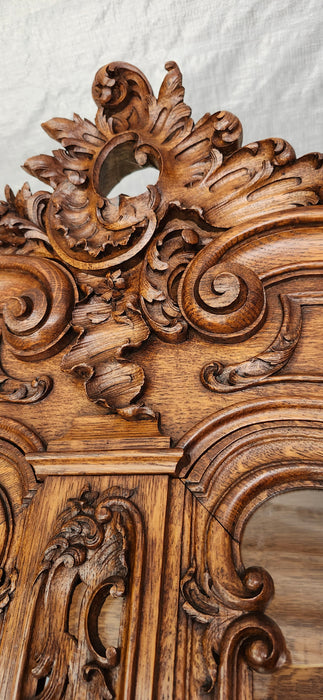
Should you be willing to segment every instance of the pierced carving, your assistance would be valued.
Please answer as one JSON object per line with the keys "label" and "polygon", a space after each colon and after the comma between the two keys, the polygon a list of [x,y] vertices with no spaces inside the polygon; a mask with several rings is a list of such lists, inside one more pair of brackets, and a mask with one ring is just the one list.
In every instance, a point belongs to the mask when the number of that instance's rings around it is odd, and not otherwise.
{"label": "pierced carving", "polygon": [[[78,336],[75,343],[63,360],[63,370],[82,376],[89,399],[127,417],[155,415],[152,410],[137,402],[144,385],[144,370],[126,357],[126,349],[137,349],[152,331],[165,341],[183,342],[190,327],[215,342],[239,342],[253,335],[266,320],[267,288],[297,269],[307,276],[317,269],[322,242],[322,207],[323,179],[322,155],[312,153],[297,160],[291,145],[276,137],[241,147],[242,127],[236,116],[224,111],[202,117],[195,125],[185,101],[181,74],[174,61],[166,64],[167,72],[156,99],[145,76],[136,68],[126,63],[112,63],[99,69],[93,84],[93,96],[98,108],[95,124],[74,114],[73,120],[56,118],[43,125],[46,132],[63,146],[52,154],[29,158],[24,168],[53,188],[52,194],[41,191],[32,196],[26,183],[15,196],[8,187],[0,209],[0,248],[9,266],[11,257],[22,271],[28,255],[36,259],[37,274],[45,276],[50,286],[58,290],[53,275],[53,265],[65,290],[60,303],[66,325],[42,323],[47,340],[34,347],[33,358],[54,352],[72,324]],[[109,192],[127,173],[151,164],[158,172],[157,182],[140,195],[109,198]],[[24,326],[46,302],[27,288],[25,279],[25,288],[20,290],[19,301],[10,302],[19,323],[21,341]],[[202,371],[203,382],[210,388],[228,386],[225,369],[210,366]],[[240,378],[245,371],[254,377],[257,365],[267,375],[266,352],[273,353],[273,346],[249,366],[234,370]],[[8,333],[9,326],[4,315],[4,337],[18,357],[29,358],[25,337],[24,350]],[[57,262],[67,266],[80,292],[80,303],[66,268],[57,271]],[[25,400],[42,398],[26,384]],[[11,399],[14,395],[5,377],[2,395]],[[284,261],[280,259],[281,242],[284,241]],[[34,339],[29,325],[28,340]]]}
{"label": "pierced carving", "polygon": [[[228,113],[218,113],[212,116],[207,115],[195,126],[190,116],[191,110],[183,101],[184,90],[182,86],[180,71],[174,62],[166,64],[167,72],[156,100],[147,80],[139,70],[127,64],[113,63],[99,69],[93,84],[93,96],[98,106],[96,126],[76,115],[73,120],[55,119],[43,125],[48,134],[61,143],[65,150],[55,151],[53,156],[41,156],[29,159],[25,165],[26,170],[54,187],[55,191],[47,210],[47,225],[49,238],[55,250],[64,261],[82,269],[105,269],[116,266],[137,255],[148,243],[171,201],[180,201],[184,206],[191,205],[189,189],[203,178],[210,167],[210,151],[215,144],[219,159],[221,149],[226,155],[240,145],[242,130],[238,119]],[[105,195],[125,174],[149,164],[161,172],[156,186],[149,186],[147,193],[134,197],[123,195],[116,201],[107,199]]]}
{"label": "pierced carving", "polygon": [[[36,697],[42,700],[53,697],[64,698],[72,683],[74,694],[87,692],[108,699],[115,697],[117,688],[126,687],[132,674],[135,661],[133,651],[138,631],[142,561],[144,549],[141,515],[131,500],[133,492],[120,487],[112,487],[101,494],[88,489],[83,490],[79,498],[69,499],[67,507],[58,518],[55,531],[44,552],[40,569],[34,584],[34,612],[30,635],[29,655],[23,682],[24,694],[30,698]],[[127,638],[123,640],[122,649],[111,646],[105,649],[98,633],[98,617],[103,603],[108,595],[115,597],[126,597],[128,604],[127,613],[128,619]],[[72,596],[78,585],[83,586],[77,630],[74,634],[69,626],[69,613]],[[118,668],[131,651],[132,659],[123,677],[118,676]]]}

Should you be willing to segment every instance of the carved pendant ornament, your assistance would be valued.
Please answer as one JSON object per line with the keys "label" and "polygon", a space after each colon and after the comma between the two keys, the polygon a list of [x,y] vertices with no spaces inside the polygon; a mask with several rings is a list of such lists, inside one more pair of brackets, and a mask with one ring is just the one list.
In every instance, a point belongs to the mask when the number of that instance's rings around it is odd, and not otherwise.
{"label": "carved pendant ornament", "polygon": [[[125,63],[112,63],[98,70],[91,90],[98,108],[95,124],[74,114],[74,119],[54,118],[42,126],[62,146],[52,153],[29,158],[23,168],[52,188],[52,193],[40,191],[32,195],[26,183],[16,195],[6,188],[6,201],[0,203],[2,339],[17,358],[33,360],[53,354],[74,337],[74,342],[62,360],[62,369],[83,378],[88,398],[126,417],[155,415],[152,409],[137,401],[145,381],[143,369],[127,356],[127,351],[139,348],[152,331],[166,343],[184,341],[191,328],[214,342],[241,342],[256,332],[266,321],[267,289],[294,273],[303,278],[322,269],[323,252],[314,264],[310,250],[322,251],[322,217],[323,157],[314,153],[297,159],[291,145],[275,137],[242,147],[242,127],[236,116],[224,111],[204,115],[195,125],[185,102],[181,74],[176,64],[169,61],[157,99],[142,71]],[[300,337],[300,309],[303,304],[320,302],[306,298],[302,299],[282,297],[283,320],[280,332],[263,353],[237,366],[224,367],[215,360],[201,369],[201,382],[212,391],[229,391],[267,381],[288,362]],[[51,389],[50,377],[28,377],[25,382],[8,376],[4,370],[0,370],[0,400],[27,402],[40,400]],[[150,165],[158,171],[158,181],[139,196],[122,195],[109,199],[109,192],[126,174]],[[284,244],[284,261],[278,257],[278,239]],[[15,290],[12,285],[12,270],[15,274]]]}

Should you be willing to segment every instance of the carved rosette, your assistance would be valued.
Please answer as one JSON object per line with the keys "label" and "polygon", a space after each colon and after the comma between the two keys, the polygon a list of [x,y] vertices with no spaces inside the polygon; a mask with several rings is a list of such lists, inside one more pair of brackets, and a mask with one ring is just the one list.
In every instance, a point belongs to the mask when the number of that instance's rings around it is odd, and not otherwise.
{"label": "carved rosette", "polygon": [[[44,552],[38,574],[34,584],[33,600],[34,610],[30,633],[28,655],[22,683],[24,697],[42,699],[83,696],[100,697],[110,700],[131,681],[135,659],[134,649],[137,642],[141,594],[141,579],[144,544],[142,522],[139,511],[131,500],[132,492],[120,487],[112,487],[101,494],[85,488],[78,498],[69,499],[66,509],[58,517],[55,530]],[[104,646],[99,634],[98,621],[101,608],[108,596],[125,598],[122,625],[127,618],[127,637],[120,646]],[[76,631],[72,603],[75,598],[79,600]],[[128,655],[132,661],[120,677],[119,671]]]}
{"label": "carved rosette", "polygon": [[[0,238],[3,270],[20,268],[22,283],[16,293],[9,284],[3,309],[3,337],[17,356],[32,359],[54,353],[61,343],[70,340],[70,329],[74,328],[74,343],[62,361],[62,368],[83,378],[88,398],[126,417],[149,417],[154,412],[138,401],[144,386],[143,369],[127,358],[127,350],[139,348],[151,331],[167,342],[183,341],[191,327],[213,342],[240,342],[254,334],[266,320],[268,288],[297,270],[304,277],[314,269],[311,251],[315,245],[316,261],[322,261],[322,206],[323,180],[322,155],[312,154],[297,159],[291,145],[276,137],[241,147],[242,127],[236,116],[224,111],[204,115],[195,125],[185,102],[181,74],[175,62],[169,62],[157,99],[143,73],[126,63],[112,63],[98,70],[93,85],[93,96],[98,108],[95,124],[74,114],[74,119],[52,119],[42,126],[62,146],[52,154],[32,157],[25,164],[25,170],[52,187],[52,193],[40,191],[31,196],[27,183],[15,196],[8,187],[0,209]],[[265,381],[285,365],[297,342],[299,324],[295,303],[288,308],[286,300],[283,304],[284,317],[280,334],[262,354],[239,367],[222,367],[213,359],[200,371],[203,384],[211,390],[224,391]],[[40,377],[18,384],[1,371],[0,399],[29,402],[38,400],[50,390],[50,378]],[[149,165],[157,169],[157,182],[139,195],[109,198],[109,192],[126,174]],[[28,352],[28,340],[41,326],[47,339],[38,341],[35,354]],[[278,239],[284,242],[284,261],[274,258]],[[292,341],[282,339],[288,324],[294,334]],[[65,290],[56,313],[56,289]],[[27,276],[27,255],[37,284]],[[285,316],[296,314],[290,323]]]}

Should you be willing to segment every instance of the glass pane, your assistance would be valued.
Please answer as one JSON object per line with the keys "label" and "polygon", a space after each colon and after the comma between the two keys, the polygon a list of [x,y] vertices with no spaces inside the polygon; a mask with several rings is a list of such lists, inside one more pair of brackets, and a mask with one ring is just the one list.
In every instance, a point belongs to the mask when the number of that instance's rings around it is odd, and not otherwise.
{"label": "glass pane", "polygon": [[254,700],[280,700],[285,697],[289,700],[317,700],[323,696],[323,614],[323,495],[321,491],[301,490],[276,497],[263,505],[252,517],[247,525],[243,540],[242,551],[244,566],[259,565],[267,569],[272,576],[275,584],[275,595],[265,612],[279,624],[291,655],[291,666],[271,675],[254,674]]}

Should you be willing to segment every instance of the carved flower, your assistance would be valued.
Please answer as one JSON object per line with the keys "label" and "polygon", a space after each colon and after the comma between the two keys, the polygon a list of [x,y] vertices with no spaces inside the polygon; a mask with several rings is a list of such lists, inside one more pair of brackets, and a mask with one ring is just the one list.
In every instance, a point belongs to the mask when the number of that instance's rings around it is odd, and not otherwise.
{"label": "carved flower", "polygon": [[132,293],[124,294],[127,287],[126,279],[122,276],[121,270],[117,270],[107,274],[103,277],[99,277],[85,273],[77,273],[77,280],[79,285],[85,296],[82,303],[78,307],[79,311],[85,304],[87,310],[86,314],[87,320],[94,324],[98,324],[111,318],[120,323],[127,323],[129,322],[125,313],[127,308],[134,308],[138,297]]}

